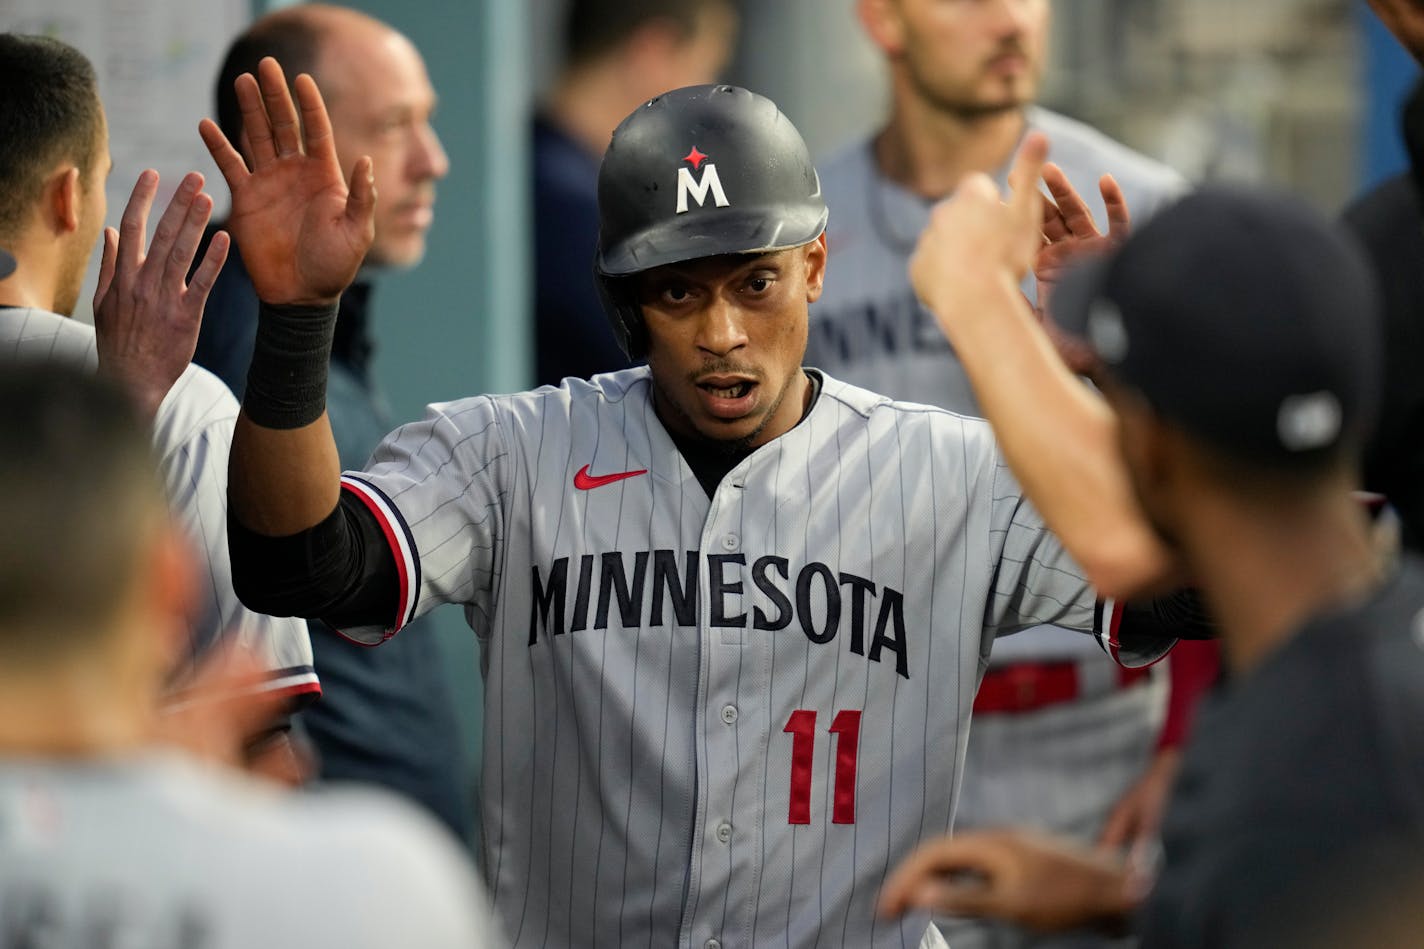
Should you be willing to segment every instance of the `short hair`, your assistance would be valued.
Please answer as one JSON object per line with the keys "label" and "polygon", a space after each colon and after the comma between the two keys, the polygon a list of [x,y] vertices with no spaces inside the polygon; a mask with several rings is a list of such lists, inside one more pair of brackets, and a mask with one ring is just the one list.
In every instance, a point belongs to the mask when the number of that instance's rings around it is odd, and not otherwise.
{"label": "short hair", "polygon": [[102,118],[96,75],[90,60],[73,47],[52,38],[0,32],[0,146],[0,234],[13,238],[40,197],[46,176],[58,162],[71,161],[86,175],[96,161]]}
{"label": "short hair", "polygon": [[130,398],[113,383],[77,367],[9,360],[0,363],[0,513],[0,655],[12,660],[42,660],[72,655],[101,640],[141,568],[140,551],[167,509],[148,429]]}
{"label": "short hair", "polygon": [[577,66],[595,60],[615,49],[645,23],[659,19],[670,22],[687,37],[691,37],[698,27],[700,18],[707,9],[722,7],[730,8],[731,0],[569,0],[564,35],[566,64]]}
{"label": "short hair", "polygon": [[270,55],[281,65],[290,86],[301,72],[311,74],[315,71],[323,29],[298,7],[270,15],[259,20],[235,40],[229,48],[217,78],[214,92],[218,125],[234,147],[238,147],[242,130],[242,120],[234,86],[236,79],[244,73],[256,74],[259,62]]}

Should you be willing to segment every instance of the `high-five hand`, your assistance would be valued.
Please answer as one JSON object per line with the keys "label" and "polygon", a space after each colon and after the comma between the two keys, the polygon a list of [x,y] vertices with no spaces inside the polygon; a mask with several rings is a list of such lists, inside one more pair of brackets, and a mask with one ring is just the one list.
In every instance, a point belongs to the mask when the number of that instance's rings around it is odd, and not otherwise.
{"label": "high-five hand", "polygon": [[193,171],[182,180],[158,224],[151,244],[145,252],[146,221],[159,184],[159,175],[151,169],[140,174],[121,219],[120,229],[106,228],[98,284],[93,302],[99,370],[118,380],[131,391],[149,419],[155,416],[164,397],[186,368],[194,355],[204,305],[228,253],[228,236],[220,231],[214,235],[190,282],[187,277],[213,206],[212,197],[202,192],[203,176]]}
{"label": "high-five hand", "polygon": [[269,56],[259,63],[258,78],[243,73],[234,83],[252,163],[251,170],[215,123],[204,119],[199,132],[232,191],[232,208],[227,227],[237,245],[260,300],[269,304],[323,305],[333,303],[353,279],[374,237],[375,190],[370,158],[358,159],[346,183],[337,159],[329,117],[316,84],[306,73],[295,78],[295,104],[279,64]]}
{"label": "high-five hand", "polygon": [[953,340],[961,320],[990,319],[1007,296],[1015,307],[1024,306],[1019,287],[1043,241],[1041,230],[1042,213],[1037,183],[1048,151],[1047,138],[1036,132],[1024,139],[1009,176],[1010,197],[1004,204],[996,186],[986,175],[976,173],[964,178],[951,197],[937,205],[909,263],[911,280],[920,299],[935,314],[943,330]]}
{"label": "high-five hand", "polygon": [[1051,313],[1049,301],[1053,287],[1074,262],[1085,257],[1108,253],[1127,239],[1131,229],[1131,218],[1123,191],[1111,175],[1103,175],[1099,182],[1099,188],[1107,214],[1109,227],[1107,235],[1100,232],[1089,208],[1062,170],[1051,162],[1043,167],[1042,177],[1053,199],[1043,203],[1043,227],[1044,243],[1034,260],[1034,271],[1038,284],[1038,310]]}

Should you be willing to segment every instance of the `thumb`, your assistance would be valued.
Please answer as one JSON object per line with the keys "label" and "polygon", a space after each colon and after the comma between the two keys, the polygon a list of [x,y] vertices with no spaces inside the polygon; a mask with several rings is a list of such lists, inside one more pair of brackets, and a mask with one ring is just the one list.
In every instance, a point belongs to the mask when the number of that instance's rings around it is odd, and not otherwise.
{"label": "thumb", "polygon": [[348,185],[348,195],[345,212],[348,218],[353,222],[370,228],[374,228],[374,211],[376,196],[372,159],[368,156],[362,156],[353,167]]}

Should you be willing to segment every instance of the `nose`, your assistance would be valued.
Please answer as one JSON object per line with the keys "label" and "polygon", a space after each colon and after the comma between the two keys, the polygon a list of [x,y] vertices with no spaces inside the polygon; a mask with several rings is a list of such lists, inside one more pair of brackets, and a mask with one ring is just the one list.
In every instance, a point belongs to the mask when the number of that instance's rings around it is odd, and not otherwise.
{"label": "nose", "polygon": [[699,349],[715,356],[724,356],[747,344],[747,338],[740,309],[731,302],[719,295],[714,297],[701,314],[696,343]]}
{"label": "nose", "polygon": [[409,158],[408,171],[413,181],[442,180],[449,172],[449,161],[437,134],[432,126],[424,122],[415,130],[413,146]]}
{"label": "nose", "polygon": [[991,0],[991,13],[996,32],[1004,36],[1018,36],[1025,32],[1030,24],[1031,14],[1030,7],[1038,0]]}

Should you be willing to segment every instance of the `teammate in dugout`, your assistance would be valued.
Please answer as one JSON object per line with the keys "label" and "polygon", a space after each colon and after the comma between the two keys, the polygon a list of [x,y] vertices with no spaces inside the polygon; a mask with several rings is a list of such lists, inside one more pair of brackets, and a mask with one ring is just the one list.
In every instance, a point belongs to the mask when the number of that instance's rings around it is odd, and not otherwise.
{"label": "teammate in dugout", "polygon": [[270,60],[238,83],[253,170],[210,122],[201,131],[233,192],[232,228],[264,307],[233,459],[233,545],[242,596],[270,610],[322,616],[354,638],[377,644],[436,603],[461,602],[483,646],[486,681],[484,775],[485,875],[514,945],[863,946],[944,945],[924,912],[893,921],[876,917],[874,903],[887,871],[921,840],[949,830],[983,638],[1048,621],[1091,634],[1127,665],[1155,661],[1172,643],[1154,609],[1126,610],[1097,600],[1082,572],[1020,495],[984,422],[879,397],[802,366],[808,308],[824,280],[826,211],[804,141],[771,101],[731,86],[690,87],[648,101],[617,128],[600,170],[601,234],[596,263],[614,332],[646,366],[529,392],[450,401],[388,436],[365,470],[340,475],[321,401],[335,299],[354,273],[370,237],[371,169],[363,162],[343,184],[316,84],[298,76],[301,126],[278,64]]}

